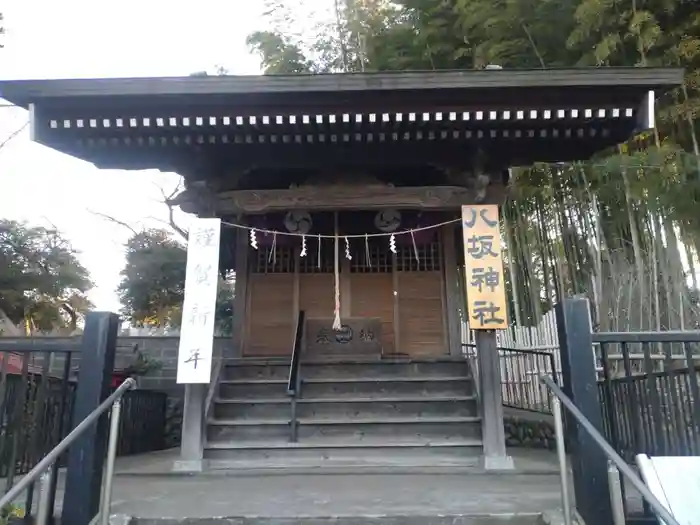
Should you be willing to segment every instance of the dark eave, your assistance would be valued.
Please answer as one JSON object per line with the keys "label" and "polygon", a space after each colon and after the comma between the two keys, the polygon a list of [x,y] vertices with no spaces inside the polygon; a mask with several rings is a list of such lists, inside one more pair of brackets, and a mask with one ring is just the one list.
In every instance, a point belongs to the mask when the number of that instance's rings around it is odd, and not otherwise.
{"label": "dark eave", "polygon": [[653,96],[682,83],[683,70],[662,68],[599,68],[562,70],[499,70],[377,73],[319,75],[6,81],[0,83],[0,97],[30,110],[34,140],[102,167],[132,169],[151,168],[189,173],[193,171],[220,172],[226,169],[360,167],[374,164],[467,166],[477,151],[495,157],[504,165],[521,165],[539,161],[565,161],[588,158],[597,151],[624,141],[653,122]]}
{"label": "dark eave", "polygon": [[252,103],[255,99],[302,94],[332,94],[334,98],[342,94],[408,91],[467,90],[479,93],[485,90],[523,90],[547,88],[595,88],[604,92],[606,88],[644,90],[662,89],[679,85],[683,77],[683,70],[675,68],[583,68],[551,70],[508,70],[426,71],[311,75],[249,76],[207,76],[147,78],[26,80],[0,82],[0,97],[25,108],[30,104],[48,100],[85,103],[108,98],[113,102],[143,102],[154,97],[198,99],[209,104],[212,98],[250,97]]}

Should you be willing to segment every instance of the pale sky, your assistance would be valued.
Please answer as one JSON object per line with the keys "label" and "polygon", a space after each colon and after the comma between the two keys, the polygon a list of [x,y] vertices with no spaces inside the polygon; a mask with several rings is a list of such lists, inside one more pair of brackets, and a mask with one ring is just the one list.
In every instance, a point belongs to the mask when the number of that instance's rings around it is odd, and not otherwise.
{"label": "pale sky", "polygon": [[[180,3],[164,0],[121,0],[117,2],[85,0],[0,0],[0,10],[5,16],[5,48],[0,51],[0,79],[156,76],[176,76],[223,66],[232,74],[259,74],[259,58],[251,55],[245,44],[246,37],[253,30],[266,28],[261,16],[263,0],[202,0]],[[131,232],[94,216],[87,209],[100,211],[133,225],[162,226],[157,218],[164,219],[168,210],[159,202],[160,194],[157,184],[169,189],[176,187],[178,176],[154,171],[99,170],[92,165],[29,141],[29,129],[25,130],[0,151],[0,217],[27,221],[41,225],[55,225],[73,244],[97,285],[89,294],[97,309],[117,311],[120,305],[114,292],[124,263],[123,245]],[[0,107],[0,143],[27,121],[26,111],[17,108]],[[187,217],[181,216],[182,225],[186,225]]]}

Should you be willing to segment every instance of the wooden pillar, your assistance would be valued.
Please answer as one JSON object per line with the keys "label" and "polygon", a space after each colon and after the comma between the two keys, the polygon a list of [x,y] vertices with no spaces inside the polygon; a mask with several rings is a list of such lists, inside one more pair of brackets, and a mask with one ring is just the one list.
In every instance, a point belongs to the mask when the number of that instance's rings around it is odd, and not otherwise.
{"label": "wooden pillar", "polygon": [[300,311],[300,267],[301,263],[299,251],[294,251],[294,263],[293,286],[292,309],[292,322],[293,330],[296,330],[297,321],[298,321],[297,317]]}
{"label": "wooden pillar", "polygon": [[447,338],[449,353],[454,356],[458,356],[462,355],[460,322],[459,311],[461,301],[460,297],[459,280],[459,276],[457,270],[457,264],[455,236],[455,226],[450,225],[440,230],[441,243],[443,250],[443,265],[444,291],[446,307],[447,325]]}
{"label": "wooden pillar", "polygon": [[402,354],[401,340],[400,333],[401,335],[400,316],[399,276],[397,269],[397,255],[392,253],[391,255],[392,261],[392,271],[393,315],[394,337],[394,345],[393,354]]}
{"label": "wooden pillar", "polygon": [[501,255],[500,233],[497,206],[491,205],[462,206],[462,228],[464,240],[465,270],[464,279],[468,303],[467,309],[470,326],[474,329],[478,365],[479,397],[481,407],[484,466],[486,470],[510,470],[514,468],[513,459],[507,455],[503,416],[500,363],[496,329],[507,329],[507,308],[506,293]]}
{"label": "wooden pillar", "polygon": [[[210,387],[218,381],[218,377],[209,377],[209,383],[186,383],[183,407],[182,432],[181,436],[180,458],[173,463],[173,470],[183,472],[198,472],[204,469],[204,446],[206,426],[205,416],[207,392]],[[188,248],[188,267],[192,264],[191,253]],[[236,306],[234,298],[234,327],[236,320]],[[246,237],[239,232],[236,237],[237,243],[240,237]],[[216,369],[211,362],[211,373],[215,373]],[[213,333],[207,337],[213,337]],[[190,285],[186,281],[186,286]]]}
{"label": "wooden pillar", "polygon": [[488,470],[510,470],[514,469],[513,459],[507,454],[504,428],[501,383],[501,375],[499,365],[499,354],[497,345],[496,332],[492,330],[475,330],[475,337],[479,374],[479,398],[481,407],[483,452],[484,468]]}
{"label": "wooden pillar", "polygon": [[207,391],[209,385],[203,384],[186,384],[183,406],[182,433],[180,458],[174,462],[173,470],[180,472],[198,472],[203,470],[203,460],[205,425],[205,402]]}
{"label": "wooden pillar", "polygon": [[234,306],[233,313],[234,317],[233,322],[233,348],[232,357],[241,357],[243,354],[243,346],[245,342],[245,333],[247,310],[246,306],[247,300],[247,293],[249,278],[249,259],[248,236],[246,230],[238,229],[236,237],[236,253],[235,266],[236,276]]}
{"label": "wooden pillar", "polygon": [[340,264],[340,307],[341,319],[353,316],[352,315],[351,306],[352,302],[351,295],[352,291],[351,282],[351,261],[342,256]]}

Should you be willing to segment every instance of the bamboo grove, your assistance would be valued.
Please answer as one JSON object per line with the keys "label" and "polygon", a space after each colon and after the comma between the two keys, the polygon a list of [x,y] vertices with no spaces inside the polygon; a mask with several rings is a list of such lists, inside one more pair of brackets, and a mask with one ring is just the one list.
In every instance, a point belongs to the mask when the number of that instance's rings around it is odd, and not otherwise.
{"label": "bamboo grove", "polygon": [[626,330],[698,329],[698,282],[700,243],[700,157],[697,134],[700,117],[700,12],[696,0],[394,0],[318,0],[314,13],[300,0],[268,1],[266,14],[269,27],[249,35],[248,44],[261,55],[263,67],[268,74],[315,72],[421,69],[471,69],[496,64],[506,68],[681,66],[687,71],[683,87],[657,101],[660,110],[655,130],[583,163],[520,167],[513,170],[511,195],[503,210],[503,229],[512,319],[518,325],[533,325],[564,296],[583,295],[590,297],[595,321],[601,329]]}

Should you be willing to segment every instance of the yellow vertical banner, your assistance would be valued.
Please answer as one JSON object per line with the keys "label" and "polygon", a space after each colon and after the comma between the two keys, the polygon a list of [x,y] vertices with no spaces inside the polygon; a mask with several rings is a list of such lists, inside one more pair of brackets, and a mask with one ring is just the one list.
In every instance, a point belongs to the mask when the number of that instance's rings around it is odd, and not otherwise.
{"label": "yellow vertical banner", "polygon": [[465,263],[465,286],[467,299],[468,321],[470,329],[480,330],[503,329],[507,328],[507,312],[506,291],[501,250],[501,241],[499,223],[499,211],[497,205],[463,205],[462,210],[462,221]]}

